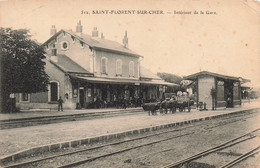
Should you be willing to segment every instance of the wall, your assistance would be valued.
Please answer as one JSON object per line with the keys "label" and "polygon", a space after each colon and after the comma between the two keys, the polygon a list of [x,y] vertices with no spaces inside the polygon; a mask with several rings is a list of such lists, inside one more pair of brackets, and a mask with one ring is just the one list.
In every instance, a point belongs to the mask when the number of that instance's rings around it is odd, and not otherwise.
{"label": "wall", "polygon": [[134,62],[134,76],[137,80],[139,78],[138,69],[138,58],[136,57],[127,56],[119,54],[107,52],[100,51],[96,51],[96,64],[94,68],[96,73],[95,75],[98,76],[103,76],[105,75],[101,75],[101,59],[102,57],[106,57],[108,62],[107,65],[107,72],[109,74],[104,76],[107,77],[116,77],[116,61],[117,59],[121,59],[122,61],[122,77],[130,78],[129,77],[129,62],[132,61]]}
{"label": "wall", "polygon": [[225,90],[224,87],[224,81],[217,81],[217,107],[226,107],[225,95],[224,90]]}
{"label": "wall", "polygon": [[212,108],[212,104],[211,89],[214,88],[215,88],[215,81],[214,77],[210,76],[202,76],[198,77],[198,101],[201,102],[205,102],[207,105],[207,109],[211,109]]}
{"label": "wall", "polygon": [[[71,106],[75,107],[74,106],[73,104],[72,106],[70,102],[72,102],[65,99],[65,92],[72,92],[70,81],[68,76],[65,76],[65,73],[63,72],[54,65],[47,60],[44,61],[46,62],[45,69],[46,72],[49,76],[50,82],[53,81],[54,81],[59,83],[59,95],[57,96],[61,96],[64,101],[64,106]],[[17,103],[17,107],[20,107],[23,111],[23,109],[40,108],[52,108],[52,109],[57,107],[57,102],[52,102],[52,104],[49,104],[48,91],[46,92],[41,92],[30,94],[30,103],[28,102],[19,102]],[[68,89],[69,90],[65,90],[65,83]],[[69,104],[70,103],[70,105],[67,104]]]}
{"label": "wall", "polygon": [[[93,63],[90,62],[90,56],[91,57],[93,57],[91,51],[87,45],[84,45],[84,47],[82,47],[81,43],[76,39],[73,40],[69,34],[65,33],[66,34],[62,33],[57,37],[57,43],[56,41],[55,46],[57,50],[57,54],[63,54],[67,56],[77,63],[85,69],[91,72],[92,72],[91,70],[90,63],[93,67]],[[46,48],[46,51],[47,55],[51,56],[51,52],[52,46],[54,43],[54,41],[50,43],[48,48]],[[61,47],[64,41],[68,42],[68,48],[69,49],[65,50]],[[93,60],[92,58],[91,59]]]}
{"label": "wall", "polygon": [[58,88],[59,88],[59,92],[58,96],[61,96],[64,101],[65,92],[65,88],[64,90],[65,86],[64,83],[66,76],[65,78],[65,73],[63,72],[54,65],[48,61],[46,61],[46,68],[45,70],[46,72],[49,76],[50,82],[52,81],[60,83],[57,85],[59,85]]}
{"label": "wall", "polygon": [[233,85],[233,105],[236,107],[240,105],[241,105],[240,95],[241,89],[239,82],[234,82]]}
{"label": "wall", "polygon": [[239,84],[238,83],[234,83],[233,86],[233,100],[240,100],[240,96],[239,91],[240,93],[239,89],[240,91],[239,86]]}
{"label": "wall", "polygon": [[44,103],[48,102],[48,92],[39,92],[37,93],[33,93],[31,94],[31,98],[30,102],[33,103]]}

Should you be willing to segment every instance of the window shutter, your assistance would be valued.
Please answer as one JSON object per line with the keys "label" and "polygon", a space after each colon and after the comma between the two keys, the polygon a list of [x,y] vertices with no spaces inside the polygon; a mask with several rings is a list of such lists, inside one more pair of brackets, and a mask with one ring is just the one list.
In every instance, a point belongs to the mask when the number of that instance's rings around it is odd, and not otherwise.
{"label": "window shutter", "polygon": [[129,64],[129,76],[134,76],[134,62],[132,60]]}
{"label": "window shutter", "polygon": [[107,59],[106,58],[102,58],[101,63],[101,73],[107,73]]}
{"label": "window shutter", "polygon": [[122,73],[122,61],[121,60],[117,60],[116,65],[116,74],[121,75]]}

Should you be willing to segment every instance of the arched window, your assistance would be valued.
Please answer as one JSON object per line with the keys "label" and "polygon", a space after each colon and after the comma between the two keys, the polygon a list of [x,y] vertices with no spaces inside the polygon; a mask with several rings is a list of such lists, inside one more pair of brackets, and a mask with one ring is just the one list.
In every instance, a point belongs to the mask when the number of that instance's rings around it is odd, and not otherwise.
{"label": "arched window", "polygon": [[107,74],[107,62],[108,62],[106,57],[102,57],[101,60],[101,74]]}
{"label": "arched window", "polygon": [[134,76],[134,63],[135,62],[131,61],[129,63],[129,76],[132,77]]}
{"label": "arched window", "polygon": [[58,100],[59,96],[59,83],[54,81],[51,81],[49,85],[49,90],[48,94],[49,100],[51,102],[55,101],[54,102]]}
{"label": "arched window", "polygon": [[116,74],[118,75],[122,75],[122,63],[121,59],[118,59],[116,62]]}

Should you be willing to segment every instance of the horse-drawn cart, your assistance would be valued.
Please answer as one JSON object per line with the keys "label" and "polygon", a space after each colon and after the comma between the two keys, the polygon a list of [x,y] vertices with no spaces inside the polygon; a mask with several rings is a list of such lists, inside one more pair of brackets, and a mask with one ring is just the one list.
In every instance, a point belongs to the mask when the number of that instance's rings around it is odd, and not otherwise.
{"label": "horse-drawn cart", "polygon": [[151,115],[157,115],[156,110],[159,110],[160,108],[160,113],[164,113],[166,114],[169,112],[175,113],[177,110],[177,108],[179,112],[187,111],[186,110],[187,107],[189,113],[191,109],[192,104],[193,105],[194,105],[194,101],[190,99],[187,95],[180,95],[182,96],[177,96],[170,98],[172,99],[167,98],[167,99],[161,102],[148,103],[144,103],[143,106],[142,106],[145,111],[148,111],[148,114]]}

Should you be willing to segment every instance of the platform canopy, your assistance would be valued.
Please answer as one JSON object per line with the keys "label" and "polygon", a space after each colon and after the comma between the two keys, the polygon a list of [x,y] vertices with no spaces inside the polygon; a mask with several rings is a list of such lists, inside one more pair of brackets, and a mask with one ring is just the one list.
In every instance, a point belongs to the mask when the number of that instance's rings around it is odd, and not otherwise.
{"label": "platform canopy", "polygon": [[248,89],[253,88],[253,85],[250,83],[245,83],[240,86],[243,88],[247,88]]}
{"label": "platform canopy", "polygon": [[160,85],[175,86],[179,86],[179,85],[167,82],[166,82],[163,80],[152,80],[144,81],[136,79],[127,79],[113,78],[109,78],[93,77],[89,77],[81,76],[71,75],[71,78],[74,79],[82,81],[86,81],[92,83],[112,84],[123,84],[138,85],[142,84],[155,85]]}
{"label": "platform canopy", "polygon": [[160,85],[170,86],[174,86],[178,87],[180,85],[176,84],[167,82],[163,80],[153,80],[155,79],[148,81],[140,81],[141,84],[145,84]]}
{"label": "platform canopy", "polygon": [[211,76],[226,80],[240,81],[242,83],[250,82],[250,80],[242,78],[243,77],[237,77],[224,75],[210,72],[206,71],[203,71],[190,75],[183,77],[184,80],[192,80],[192,81],[196,80],[198,76],[208,75]]}

